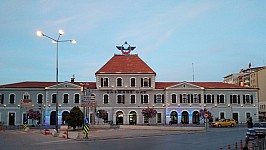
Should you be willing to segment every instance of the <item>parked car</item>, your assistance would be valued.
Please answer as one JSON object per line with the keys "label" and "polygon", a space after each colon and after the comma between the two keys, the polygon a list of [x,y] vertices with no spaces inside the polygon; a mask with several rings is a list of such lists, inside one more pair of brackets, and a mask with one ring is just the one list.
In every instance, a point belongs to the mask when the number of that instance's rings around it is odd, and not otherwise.
{"label": "parked car", "polygon": [[266,122],[257,122],[253,124],[253,127],[256,133],[256,135],[266,135]]}
{"label": "parked car", "polygon": [[234,119],[221,119],[221,120],[213,122],[211,124],[212,127],[232,127],[236,126],[237,123],[236,122]]}

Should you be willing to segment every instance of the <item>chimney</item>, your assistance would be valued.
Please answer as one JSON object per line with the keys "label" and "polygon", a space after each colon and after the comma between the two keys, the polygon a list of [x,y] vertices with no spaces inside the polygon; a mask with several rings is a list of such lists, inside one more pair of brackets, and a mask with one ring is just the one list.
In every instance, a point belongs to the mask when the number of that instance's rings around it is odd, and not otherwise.
{"label": "chimney", "polygon": [[71,80],[71,83],[74,83],[75,82],[75,78],[73,73]]}

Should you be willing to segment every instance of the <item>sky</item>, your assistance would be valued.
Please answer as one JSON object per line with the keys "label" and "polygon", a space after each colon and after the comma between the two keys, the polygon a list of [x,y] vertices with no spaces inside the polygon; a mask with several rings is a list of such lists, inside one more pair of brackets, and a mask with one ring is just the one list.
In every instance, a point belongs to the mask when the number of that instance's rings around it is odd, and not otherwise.
{"label": "sky", "polygon": [[56,81],[56,44],[46,37],[38,37],[35,32],[39,30],[51,37],[58,38],[58,29],[63,29],[64,33],[59,40],[77,40],[76,45],[66,41],[59,43],[59,81],[69,81],[74,73],[76,81],[87,82],[96,80],[95,73],[110,59],[116,54],[122,54],[115,47],[120,46],[126,41],[137,48],[131,54],[136,54],[156,72],[156,81],[173,81],[177,82],[188,81],[208,82],[217,81],[222,81],[225,76],[247,68],[249,63],[254,67],[265,66],[266,58],[266,1],[260,0],[188,0],[122,0],[81,0],[77,1],[71,0],[29,0],[25,1],[17,0],[0,0],[0,53],[0,85],[28,81]]}

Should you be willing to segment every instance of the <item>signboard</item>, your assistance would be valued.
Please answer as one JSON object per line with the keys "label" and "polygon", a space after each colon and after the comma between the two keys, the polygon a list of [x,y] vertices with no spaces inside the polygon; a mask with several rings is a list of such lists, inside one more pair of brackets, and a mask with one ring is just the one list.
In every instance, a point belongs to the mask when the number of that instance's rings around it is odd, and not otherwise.
{"label": "signboard", "polygon": [[32,100],[28,99],[25,99],[21,100],[21,105],[20,103],[21,108],[32,108],[32,106],[33,108],[32,103],[33,105]]}
{"label": "signboard", "polygon": [[88,96],[84,96],[82,102],[81,107],[95,107],[96,105],[96,103],[95,96],[90,96],[92,95]]}

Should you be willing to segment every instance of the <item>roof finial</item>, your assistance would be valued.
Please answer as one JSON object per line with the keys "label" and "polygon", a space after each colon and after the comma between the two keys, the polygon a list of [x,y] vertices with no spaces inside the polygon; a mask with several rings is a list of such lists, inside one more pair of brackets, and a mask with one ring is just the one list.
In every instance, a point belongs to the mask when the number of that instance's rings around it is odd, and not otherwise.
{"label": "roof finial", "polygon": [[120,50],[121,51],[123,55],[129,55],[131,51],[132,51],[137,47],[131,47],[127,42],[126,40],[125,43],[121,46],[116,46],[118,50]]}

